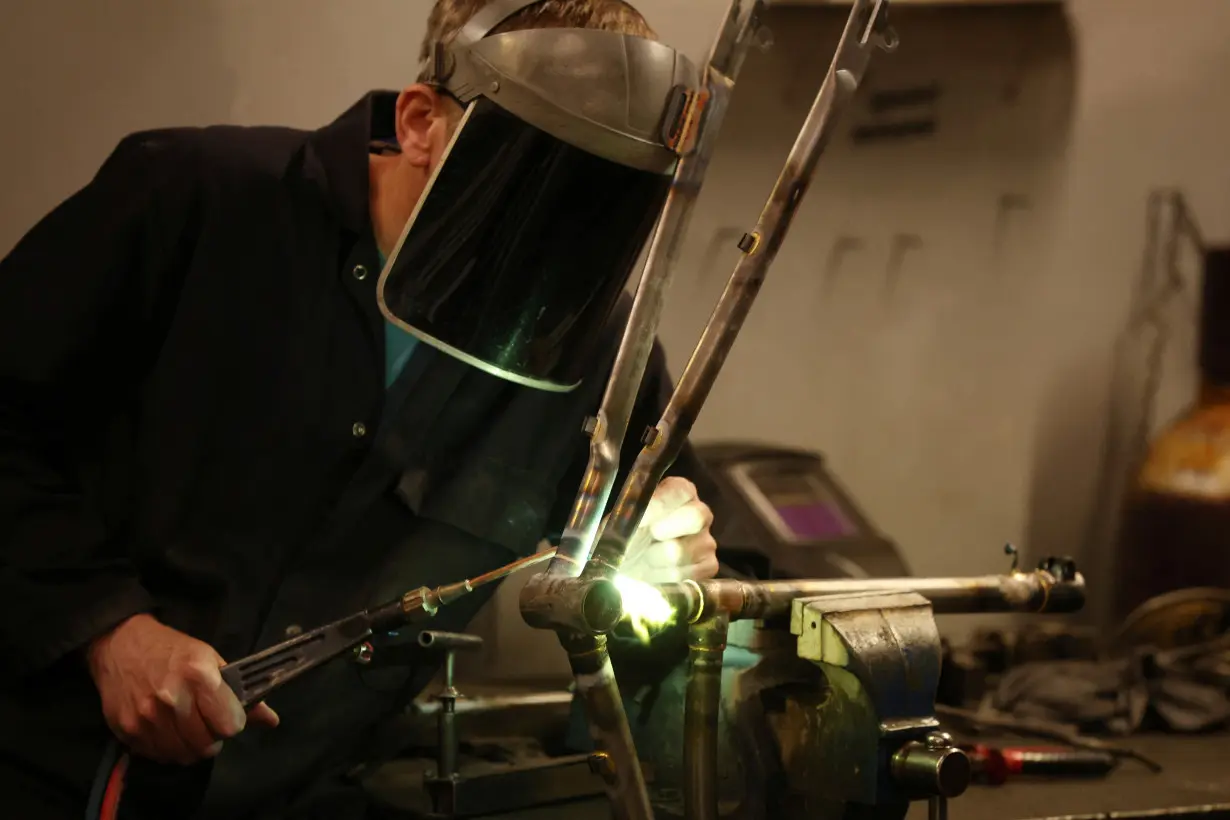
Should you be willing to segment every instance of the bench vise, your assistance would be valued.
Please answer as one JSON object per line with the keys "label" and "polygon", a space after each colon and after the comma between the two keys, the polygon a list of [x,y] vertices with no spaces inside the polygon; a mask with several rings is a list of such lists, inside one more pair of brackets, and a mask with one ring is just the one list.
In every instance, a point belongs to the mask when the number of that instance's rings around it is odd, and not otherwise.
{"label": "bench vise", "polygon": [[794,790],[807,805],[809,817],[903,819],[911,801],[929,800],[933,817],[946,817],[946,801],[963,793],[971,781],[970,759],[940,729],[934,710],[942,657],[941,643],[930,602],[916,592],[877,593],[869,592],[794,599],[789,630],[797,639],[797,656],[816,665],[823,674],[823,689],[806,707],[799,703],[790,718],[795,744],[782,744],[783,766]]}

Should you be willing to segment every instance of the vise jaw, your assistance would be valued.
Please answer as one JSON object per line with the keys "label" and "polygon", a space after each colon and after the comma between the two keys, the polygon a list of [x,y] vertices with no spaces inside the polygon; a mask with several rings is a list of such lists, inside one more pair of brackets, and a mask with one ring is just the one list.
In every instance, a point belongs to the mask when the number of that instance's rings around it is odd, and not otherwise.
{"label": "vise jaw", "polygon": [[940,640],[930,602],[917,593],[871,593],[843,594],[793,600],[790,632],[797,637],[797,656],[816,664],[823,673],[827,688],[794,712],[793,718],[803,724],[790,733],[800,741],[791,749],[782,749],[789,781],[804,797],[812,816],[827,818],[869,817],[903,819],[912,799],[944,800],[961,794],[969,784],[969,760],[940,732],[934,709],[942,656]]}

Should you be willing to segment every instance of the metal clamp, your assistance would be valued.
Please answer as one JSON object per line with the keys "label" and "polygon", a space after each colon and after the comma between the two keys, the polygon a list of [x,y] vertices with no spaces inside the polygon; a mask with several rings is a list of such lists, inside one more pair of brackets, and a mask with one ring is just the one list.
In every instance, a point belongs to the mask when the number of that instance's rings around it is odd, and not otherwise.
{"label": "metal clamp", "polygon": [[[930,603],[919,593],[856,593],[794,600],[790,631],[797,636],[797,656],[820,666],[830,687],[822,707],[809,714],[808,749],[797,762],[806,768],[805,787],[818,799],[881,807],[905,807],[910,800],[954,791],[961,779],[961,763],[940,740],[933,699],[940,673],[941,645]],[[966,785],[969,772],[968,760],[963,755]],[[831,755],[833,748],[843,748],[843,755]],[[819,769],[814,766],[816,759],[825,761]]]}
{"label": "metal clamp", "polygon": [[890,771],[896,783],[913,796],[918,795],[926,796],[933,805],[933,810],[943,810],[946,814],[946,807],[937,802],[958,797],[965,792],[971,782],[972,770],[971,761],[964,751],[955,745],[950,735],[940,732],[935,732],[926,736],[923,740],[907,743],[892,756],[890,763]]}
{"label": "metal clamp", "polygon": [[707,89],[691,89],[678,85],[671,93],[665,110],[661,136],[665,145],[680,156],[689,156],[695,152],[700,132],[703,126],[710,94]]}

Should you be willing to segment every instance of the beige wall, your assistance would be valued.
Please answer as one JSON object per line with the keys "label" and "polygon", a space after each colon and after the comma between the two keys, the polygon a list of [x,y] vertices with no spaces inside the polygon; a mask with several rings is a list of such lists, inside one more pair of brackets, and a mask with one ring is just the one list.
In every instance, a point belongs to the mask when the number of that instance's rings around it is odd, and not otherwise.
{"label": "beige wall", "polygon": [[[0,101],[4,127],[0,129],[0,176],[6,183],[0,191],[0,252],[6,252],[31,222],[86,180],[123,135],[142,128],[227,122],[315,127],[328,121],[372,87],[400,87],[414,78],[430,0],[130,0],[4,0],[0,9]],[[717,25],[714,0],[648,0],[642,4],[665,38],[700,60]]]}
{"label": "beige wall", "polygon": [[[917,572],[933,574],[984,572],[1003,568],[1002,542],[1013,539],[1031,555],[1054,552],[1078,555],[1094,568],[1104,566],[1106,546],[1090,529],[1110,400],[1112,348],[1123,327],[1143,254],[1146,194],[1156,186],[1178,186],[1188,194],[1207,235],[1230,241],[1230,62],[1230,4],[1209,0],[1075,0],[1067,5],[1072,33],[1038,10],[897,10],[900,52],[878,61],[865,90],[938,82],[937,133],[930,139],[855,149],[848,138],[836,142],[696,432],[706,437],[767,436],[822,449],[877,521],[902,543]],[[749,225],[801,118],[840,21],[840,14],[793,11],[778,16],[778,46],[750,66],[717,162],[664,336],[679,361],[715,298],[732,257],[728,249],[715,269],[699,270],[715,231]],[[1191,333],[1179,333],[1165,372],[1162,421],[1191,396]],[[895,239],[904,234],[917,245],[903,257],[895,289],[886,289]],[[834,250],[854,239],[860,248],[833,265]],[[1001,210],[1004,201],[1029,203],[1026,209]],[[1138,401],[1120,390],[1116,404]],[[1192,314],[1190,297],[1176,309]]]}
{"label": "beige wall", "polygon": [[[1001,568],[1003,540],[1031,541],[1035,552],[1064,551],[1097,558],[1085,541],[1107,404],[1111,344],[1122,323],[1143,244],[1144,199],[1151,186],[1179,185],[1190,195],[1207,233],[1230,238],[1230,2],[1212,0],[1072,0],[1075,54],[1067,53],[1061,30],[1025,11],[1003,18],[978,12],[899,12],[902,50],[878,62],[872,87],[935,80],[942,84],[935,139],[858,149],[837,141],[696,432],[704,437],[757,437],[823,449],[875,519],[904,545],[917,572],[980,572]],[[121,135],[145,127],[227,121],[315,126],[331,118],[369,87],[398,85],[412,76],[428,0],[108,0],[5,0],[0,19],[0,251],[6,250],[37,217],[86,180]],[[729,252],[708,253],[715,231],[743,229],[753,221],[826,61],[840,13],[796,10],[779,19],[776,49],[753,60],[701,207],[663,334],[676,364],[682,364],[733,259]],[[702,58],[724,5],[718,0],[645,0],[641,4],[665,38]],[[894,236],[916,235],[922,244],[904,256],[898,286],[889,294],[884,287]],[[863,243],[832,272],[829,258],[843,236]],[[1176,361],[1169,402],[1180,401],[1188,377]],[[1004,195],[1027,199],[1031,207],[1000,214]]]}

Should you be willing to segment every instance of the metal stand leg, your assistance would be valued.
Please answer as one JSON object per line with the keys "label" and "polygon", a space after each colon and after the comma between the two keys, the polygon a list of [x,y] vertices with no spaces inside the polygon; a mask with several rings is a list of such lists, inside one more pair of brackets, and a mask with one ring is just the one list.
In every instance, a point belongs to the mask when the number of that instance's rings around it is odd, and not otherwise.
{"label": "metal stand leg", "polygon": [[929,813],[928,811],[929,820],[947,820],[948,816],[948,801],[946,797],[940,796],[934,796],[929,799]]}
{"label": "metal stand leg", "polygon": [[455,686],[455,655],[458,650],[473,650],[482,646],[482,639],[475,636],[457,633],[425,631],[419,635],[419,644],[424,648],[442,651],[445,655],[443,690],[436,697],[440,707],[437,720],[438,737],[437,764],[435,776],[426,778],[426,785],[431,798],[433,815],[437,817],[451,817],[456,814],[457,790],[459,780],[458,765],[459,746],[456,723],[456,703],[460,695]]}
{"label": "metal stand leg", "polygon": [[440,704],[440,710],[438,714],[438,757],[436,777],[440,780],[451,780],[457,773],[458,740],[456,732],[456,702],[458,694],[454,684],[455,650],[449,649],[446,654],[445,667],[444,688],[437,697]]}

